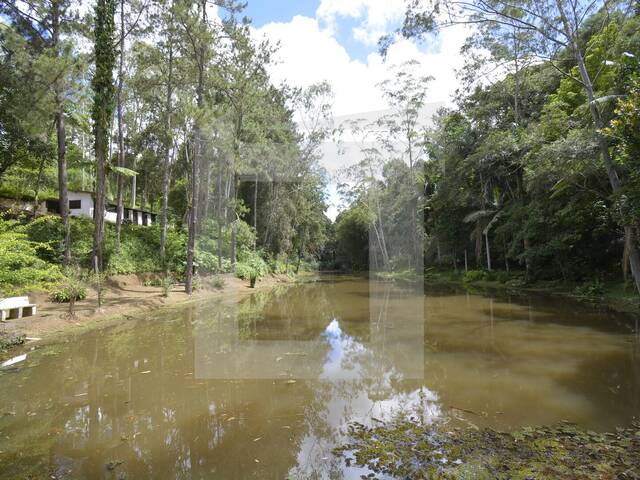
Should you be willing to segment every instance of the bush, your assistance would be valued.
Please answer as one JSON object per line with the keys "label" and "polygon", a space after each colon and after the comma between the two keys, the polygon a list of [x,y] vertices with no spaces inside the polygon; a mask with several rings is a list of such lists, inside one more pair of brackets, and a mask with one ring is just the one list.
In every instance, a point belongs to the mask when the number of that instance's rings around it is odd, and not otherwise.
{"label": "bush", "polygon": [[32,290],[46,290],[63,278],[60,268],[47,262],[41,258],[39,252],[49,247],[29,240],[26,234],[20,232],[16,222],[0,220],[0,294],[9,295],[22,293]]}
{"label": "bush", "polygon": [[595,278],[589,282],[587,282],[582,285],[575,288],[574,292],[577,296],[582,297],[588,298],[599,297],[605,294],[605,285],[599,278]]}
{"label": "bush", "polygon": [[218,256],[209,252],[197,250],[196,254],[196,258],[195,262],[200,272],[207,274],[214,274],[227,273],[231,271],[231,262],[229,258],[223,257],[222,260],[222,268],[219,268]]}
{"label": "bush", "polygon": [[168,297],[175,284],[175,282],[172,276],[171,275],[167,275],[160,280],[160,285],[162,288],[163,293],[163,297]]}
{"label": "bush", "polygon": [[136,225],[124,225],[121,234],[121,243],[119,252],[114,255],[115,238],[111,230],[108,240],[107,251],[109,270],[115,274],[124,274],[158,272],[183,272],[186,259],[186,236],[184,232],[168,229],[166,245],[165,265],[163,265],[159,254],[161,229],[158,223],[148,227]]}
{"label": "bush", "polygon": [[463,277],[463,282],[468,283],[470,283],[485,280],[485,272],[481,270],[470,270],[466,272],[465,273]]}
{"label": "bush", "polygon": [[500,272],[496,272],[494,276],[497,281],[503,284],[506,284],[510,279],[510,274],[504,271],[498,271]]}
{"label": "bush", "polygon": [[71,284],[70,282],[66,282],[59,285],[52,290],[50,294],[51,301],[58,303],[69,303],[73,297],[75,302],[86,299],[87,293],[86,289],[83,285]]}
{"label": "bush", "polygon": [[243,249],[239,252],[238,259],[238,263],[236,267],[236,277],[243,279],[252,281],[255,285],[255,281],[269,273],[269,269],[267,264],[259,254],[258,252]]}
{"label": "bush", "polygon": [[225,284],[226,283],[224,278],[219,276],[215,276],[212,280],[211,283],[213,287],[220,290],[224,288]]}

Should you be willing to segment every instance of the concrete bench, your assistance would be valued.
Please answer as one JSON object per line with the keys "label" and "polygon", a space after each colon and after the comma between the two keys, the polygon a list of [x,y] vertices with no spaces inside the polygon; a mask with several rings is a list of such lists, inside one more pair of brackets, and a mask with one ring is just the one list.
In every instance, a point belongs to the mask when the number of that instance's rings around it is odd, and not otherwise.
{"label": "concrete bench", "polygon": [[30,316],[35,315],[37,308],[35,304],[29,303],[28,297],[12,297],[0,300],[0,320],[4,321],[12,319],[17,319]]}

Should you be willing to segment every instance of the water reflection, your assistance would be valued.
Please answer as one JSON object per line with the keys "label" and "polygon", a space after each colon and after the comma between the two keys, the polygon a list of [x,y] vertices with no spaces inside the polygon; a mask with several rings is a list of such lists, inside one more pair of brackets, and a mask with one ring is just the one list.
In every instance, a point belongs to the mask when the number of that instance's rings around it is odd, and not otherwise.
{"label": "water reflection", "polygon": [[467,422],[504,428],[556,422],[565,418],[592,429],[608,430],[630,423],[640,409],[640,348],[637,334],[624,318],[577,308],[529,299],[491,298],[447,290],[428,291],[426,296],[409,288],[345,277],[334,283],[326,276],[323,282],[255,295],[238,306],[213,303],[192,306],[79,336],[64,344],[38,349],[0,372],[0,478],[128,479],[355,478],[367,472],[347,469],[330,454],[349,420],[368,423],[402,414],[420,417],[426,422],[464,412]]}

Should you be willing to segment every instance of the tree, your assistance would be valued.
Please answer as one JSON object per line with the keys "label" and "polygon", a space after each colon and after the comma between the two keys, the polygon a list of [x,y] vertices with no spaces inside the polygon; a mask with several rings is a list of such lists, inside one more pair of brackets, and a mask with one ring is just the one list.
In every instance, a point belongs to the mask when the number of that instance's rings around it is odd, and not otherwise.
{"label": "tree", "polygon": [[44,84],[40,85],[39,103],[50,112],[56,131],[56,142],[58,182],[58,196],[59,212],[64,226],[63,251],[63,262],[66,266],[71,260],[67,162],[66,158],[67,144],[66,112],[72,86],[79,69],[79,61],[75,58],[77,54],[73,49],[73,35],[77,28],[77,14],[73,11],[73,0],[52,0],[50,1],[37,1],[30,4],[13,1],[0,2],[0,13],[4,13],[14,24],[18,30],[28,40],[31,56],[37,70],[36,74],[47,79]]}
{"label": "tree", "polygon": [[[447,1],[427,1],[413,0],[409,6],[404,24],[399,33],[406,37],[414,37],[450,24],[492,22],[535,35],[538,45],[537,56],[547,60],[564,75],[582,86],[593,124],[597,131],[595,135],[611,189],[615,195],[623,189],[623,181],[610,155],[608,140],[601,132],[605,125],[599,106],[601,99],[596,98],[594,82],[602,69],[590,73],[586,61],[586,42],[583,34],[587,26],[600,30],[606,28],[608,15],[618,7],[619,2],[608,0],[589,2],[585,4],[572,0],[547,0],[531,2],[526,0],[515,2],[499,0]],[[631,225],[623,225],[628,245],[629,261],[637,289],[640,294],[640,255],[637,248],[637,242]],[[567,69],[561,62],[563,52],[571,55],[576,69]],[[594,25],[587,25],[588,21],[593,22],[592,16],[602,11],[604,18]],[[392,39],[388,38],[382,42],[383,50]]]}
{"label": "tree", "polygon": [[95,9],[94,40],[95,71],[92,83],[94,98],[92,113],[95,155],[96,159],[96,184],[94,208],[94,233],[92,267],[97,275],[103,268],[104,221],[106,198],[106,175],[108,148],[109,127],[113,111],[114,97],[113,71],[115,66],[116,54],[114,43],[115,31],[115,23],[114,19],[116,6],[115,0],[97,0]]}

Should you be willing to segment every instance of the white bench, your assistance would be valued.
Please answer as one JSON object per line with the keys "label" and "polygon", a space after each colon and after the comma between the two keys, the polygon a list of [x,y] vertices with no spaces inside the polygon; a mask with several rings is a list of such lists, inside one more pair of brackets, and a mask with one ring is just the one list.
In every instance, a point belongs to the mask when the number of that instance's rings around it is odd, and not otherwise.
{"label": "white bench", "polygon": [[30,316],[35,315],[37,308],[35,304],[30,304],[28,297],[12,297],[0,300],[0,320],[5,321],[11,319],[17,319]]}

